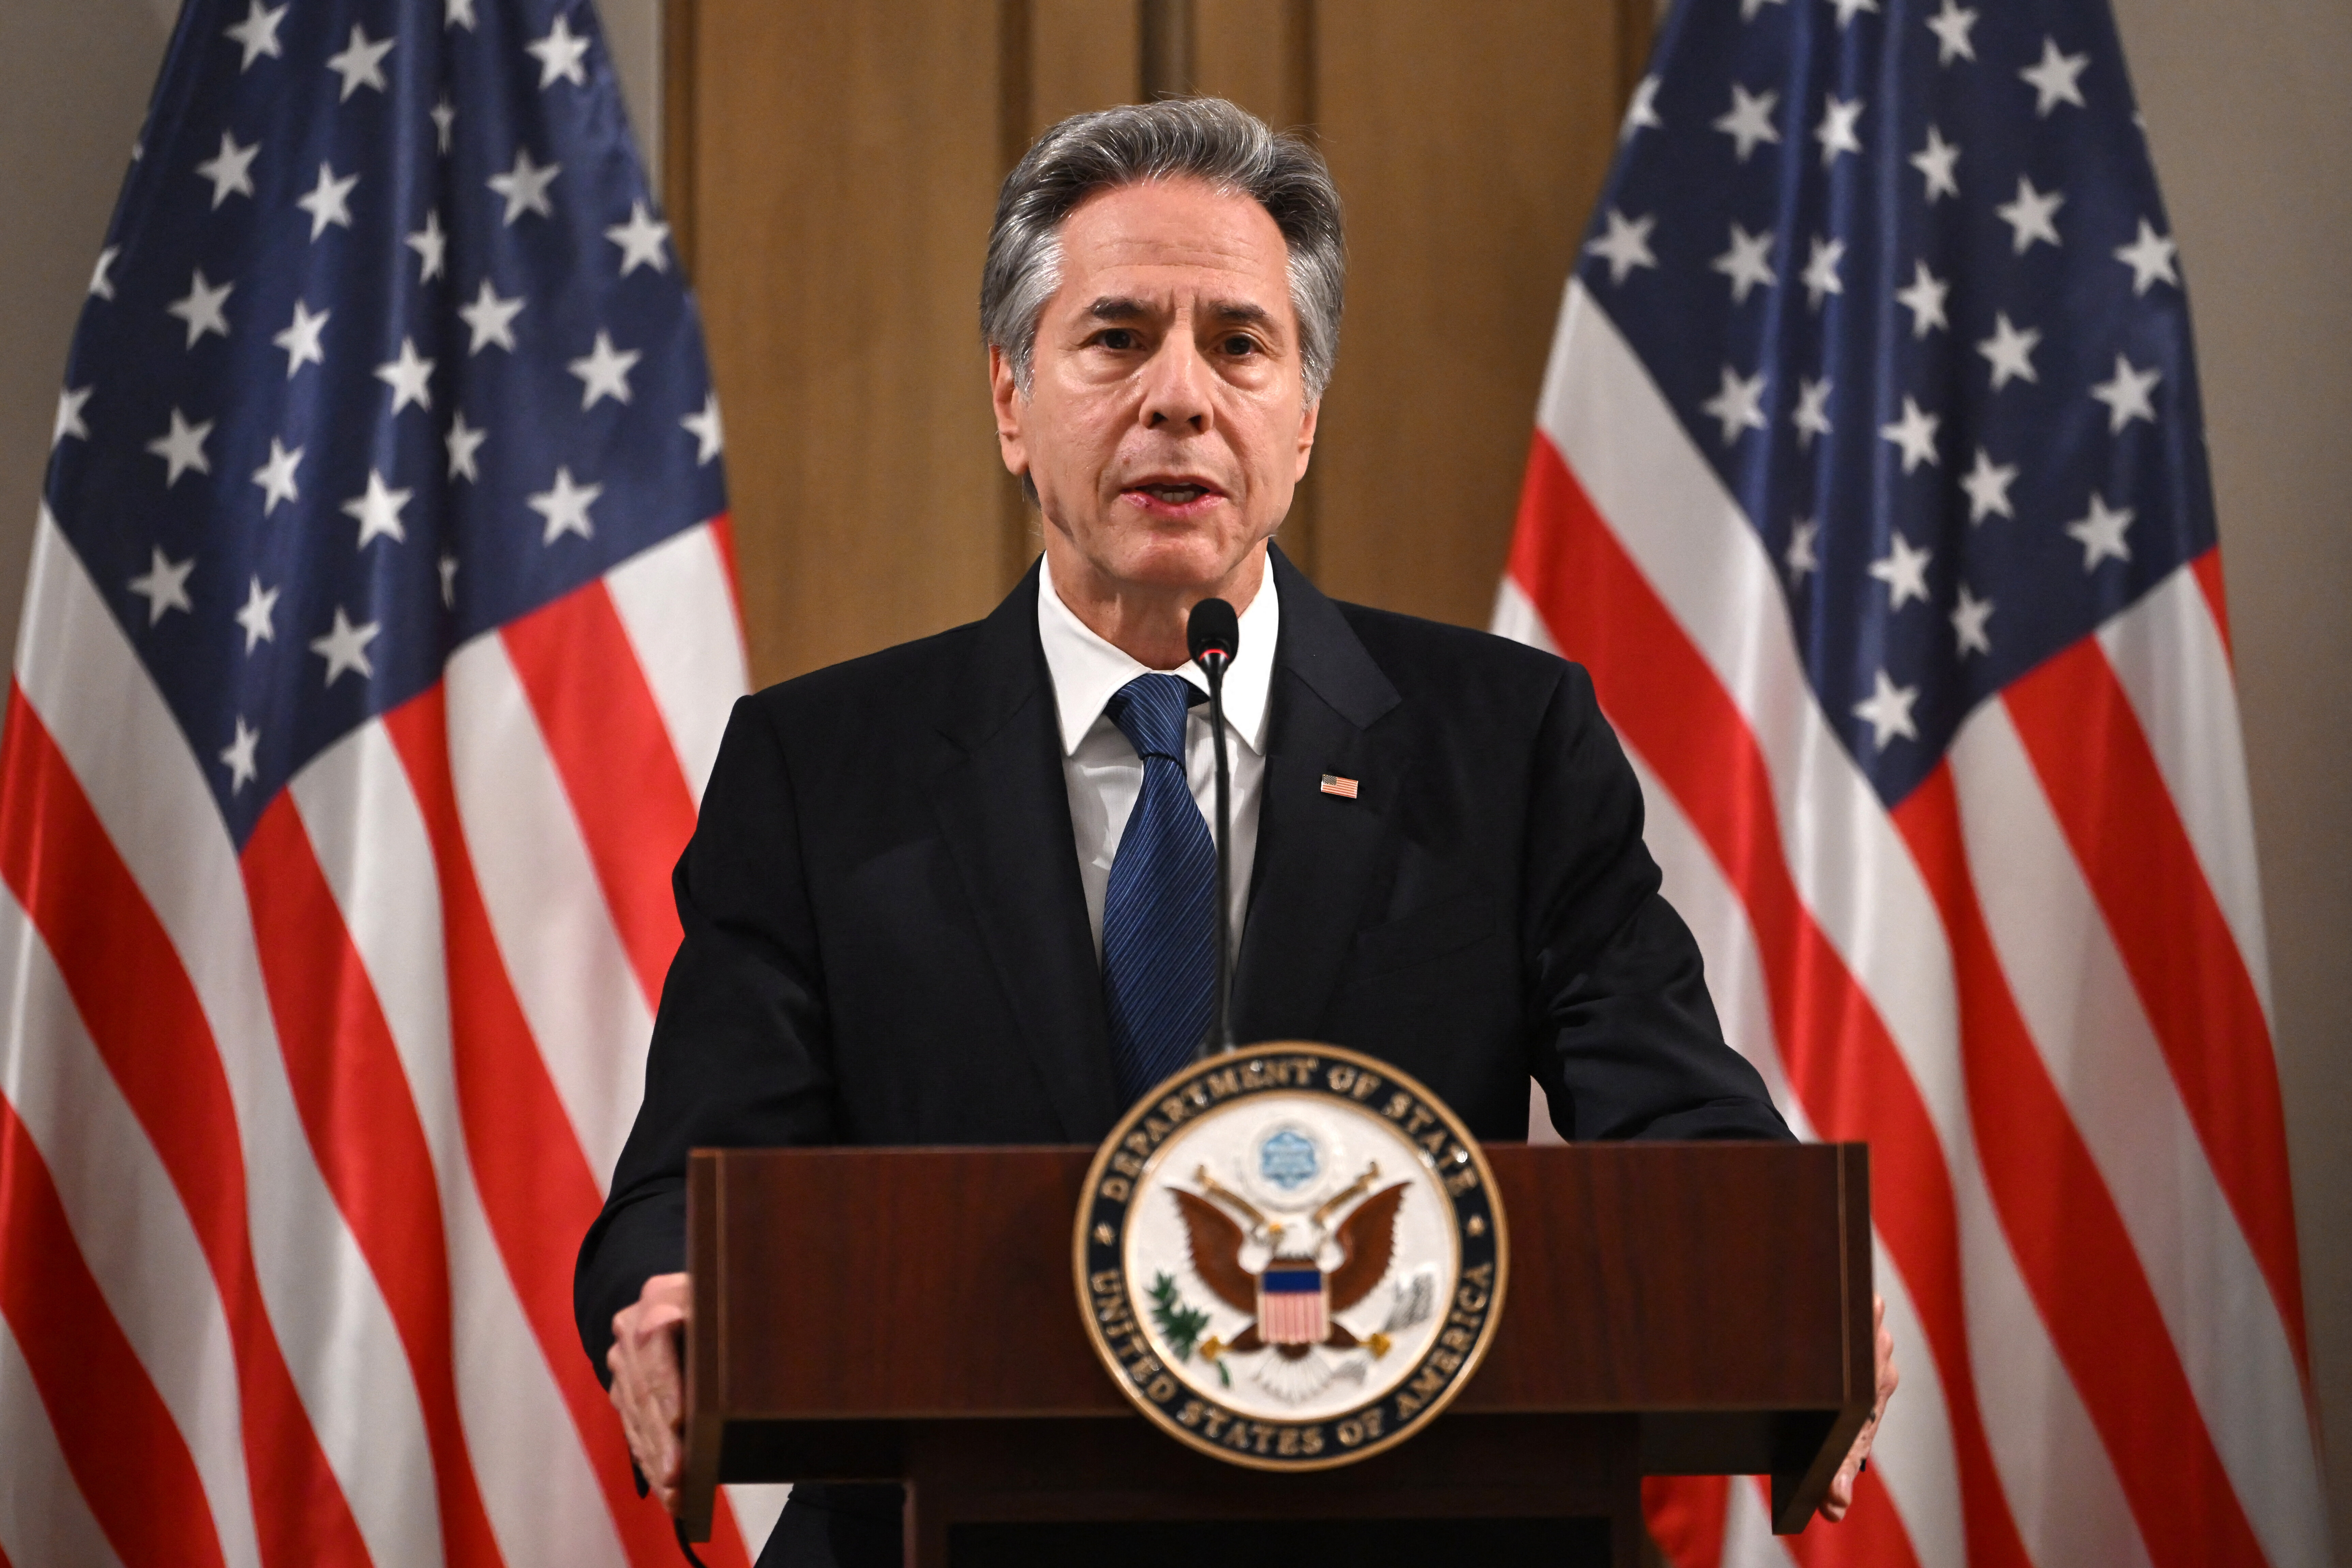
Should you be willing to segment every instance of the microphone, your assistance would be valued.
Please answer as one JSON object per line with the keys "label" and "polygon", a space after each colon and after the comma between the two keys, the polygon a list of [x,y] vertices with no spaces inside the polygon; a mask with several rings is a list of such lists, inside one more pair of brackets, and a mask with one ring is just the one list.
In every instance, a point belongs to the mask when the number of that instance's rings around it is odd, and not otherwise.
{"label": "microphone", "polygon": [[1202,1057],[1234,1049],[1230,1014],[1232,932],[1231,929],[1230,774],[1222,688],[1224,672],[1238,650],[1238,618],[1231,604],[1221,598],[1207,598],[1194,605],[1188,617],[1188,649],[1208,679],[1215,782],[1214,788],[1216,860],[1215,894],[1216,977],[1211,1024],[1196,1056]]}

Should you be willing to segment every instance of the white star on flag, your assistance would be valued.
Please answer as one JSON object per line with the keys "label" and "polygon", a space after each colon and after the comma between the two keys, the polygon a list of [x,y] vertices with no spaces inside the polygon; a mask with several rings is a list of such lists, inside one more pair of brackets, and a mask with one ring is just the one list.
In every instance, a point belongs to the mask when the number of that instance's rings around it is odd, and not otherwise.
{"label": "white star on flag", "polygon": [[1730,224],[1729,248],[1713,260],[1711,268],[1728,277],[1734,302],[1743,304],[1755,286],[1776,287],[1777,278],[1769,262],[1769,253],[1777,237],[1769,230],[1751,236],[1736,221]]}
{"label": "white star on flag", "polygon": [[524,307],[525,301],[521,296],[501,299],[497,293],[489,278],[483,278],[475,301],[459,307],[457,313],[471,331],[468,355],[478,353],[484,347],[494,345],[510,352],[517,347],[511,326],[513,319]]}
{"label": "white star on flag", "polygon": [[2087,573],[2095,570],[2102,561],[2108,559],[2127,562],[2132,558],[2124,534],[2136,518],[2135,509],[2128,507],[2109,510],[2100,495],[2094,491],[2089,500],[2089,509],[2085,516],[2066,524],[2064,531],[2084,547],[2084,569]]}
{"label": "white star on flag", "polygon": [[260,142],[240,147],[231,133],[224,130],[219,150],[215,157],[196,165],[195,172],[214,185],[211,206],[215,210],[234,193],[252,197],[256,191],[249,170],[260,148]]}
{"label": "white star on flag", "polygon": [[428,113],[436,127],[437,151],[445,155],[451,151],[453,130],[457,112],[446,90]]}
{"label": "white star on flag", "polygon": [[1807,290],[1809,305],[1818,312],[1827,294],[1843,294],[1843,283],[1836,270],[1845,252],[1844,241],[1817,236],[1811,241],[1808,261],[1801,278]]}
{"label": "white star on flag", "polygon": [[445,608],[455,609],[455,580],[460,565],[455,555],[445,552],[438,561],[441,596]]}
{"label": "white star on flag", "polygon": [[259,0],[250,0],[248,14],[244,21],[225,29],[225,36],[242,46],[243,53],[239,69],[241,74],[263,56],[282,58],[283,50],[276,32],[289,9],[287,4],[266,9]]}
{"label": "white star on flag", "polygon": [[192,612],[193,605],[184,586],[194,566],[194,557],[177,563],[170,561],[159,546],[151,549],[151,568],[147,574],[130,580],[130,590],[148,600],[148,623],[151,627],[160,622],[163,615],[172,610]]}
{"label": "white star on flag", "polygon": [[1917,732],[1911,710],[1920,691],[1917,687],[1896,687],[1883,668],[1875,671],[1873,696],[1855,704],[1851,711],[1872,725],[1874,750],[1883,752],[1890,740],[1897,736],[1916,741]]}
{"label": "white star on flag", "polygon": [[337,605],[330,633],[313,640],[309,645],[311,651],[328,659],[324,684],[330,688],[343,673],[355,671],[364,679],[373,679],[373,667],[366,651],[368,644],[380,633],[380,623],[372,622],[355,626],[351,623],[342,606]]}
{"label": "white star on flag", "polygon": [[1997,311],[1994,335],[1977,343],[1978,352],[1990,362],[1991,389],[1998,391],[2014,378],[2038,384],[2038,376],[2030,356],[2043,336],[2037,328],[2015,329],[2004,312]]}
{"label": "white star on flag", "polygon": [[360,526],[356,547],[362,549],[376,537],[388,537],[396,542],[405,542],[405,532],[399,514],[414,495],[411,489],[391,489],[377,468],[371,468],[364,493],[342,503],[341,511],[359,521]]}
{"label": "white star on flag", "polygon": [[642,356],[637,351],[616,351],[605,331],[597,331],[590,354],[568,362],[569,372],[583,381],[582,408],[584,412],[608,395],[625,405],[632,398],[626,376]]}
{"label": "white star on flag", "polygon": [[2045,119],[2061,101],[2085,108],[2078,79],[2091,61],[2088,53],[2071,56],[2061,54],[2054,39],[2045,37],[2042,57],[2037,64],[2021,70],[2018,76],[2037,89],[2036,116]]}
{"label": "white star on flag", "polygon": [[1960,8],[1955,0],[1942,0],[1942,7],[1936,16],[1926,20],[1926,24],[1938,40],[1938,65],[1949,66],[1955,58],[1964,58],[1971,62],[1976,60],[1970,32],[1979,15],[1976,10]]}
{"label": "white star on flag", "polygon": [[1825,96],[1823,116],[1813,135],[1822,146],[1822,165],[1828,169],[1841,153],[1862,153],[1863,148],[1856,129],[1856,123],[1865,106],[1862,100],[1842,100],[1832,94]]}
{"label": "white star on flag", "polygon": [[476,30],[478,24],[474,0],[445,0],[445,29],[453,26],[460,26],[470,32]]}
{"label": "white star on flag", "polygon": [[446,437],[447,454],[447,479],[454,479],[460,478],[478,483],[479,476],[476,461],[476,453],[487,437],[487,430],[468,426],[462,412],[458,410]]}
{"label": "white star on flag", "polygon": [[1960,151],[1958,145],[1945,142],[1937,127],[1929,125],[1927,144],[1907,161],[1923,174],[1925,181],[1925,199],[1931,207],[1942,195],[1958,196],[1955,168]]}
{"label": "white star on flag", "polygon": [[393,389],[393,400],[390,412],[396,416],[410,403],[428,410],[432,407],[429,381],[436,362],[418,356],[412,339],[404,336],[396,360],[376,366],[373,374]]}
{"label": "white star on flag", "polygon": [[225,301],[236,285],[233,282],[211,288],[201,268],[194,270],[190,293],[167,306],[167,313],[184,321],[187,327],[185,346],[192,349],[207,331],[226,338],[229,327],[224,310]]}
{"label": "white star on flag", "polygon": [[1801,585],[1806,574],[1819,571],[1820,563],[1815,547],[1821,526],[1816,521],[1799,519],[1794,521],[1790,541],[1782,557],[1793,588]]}
{"label": "white star on flag", "polygon": [[172,488],[184,472],[190,469],[209,475],[210,466],[203,447],[215,423],[211,419],[190,425],[176,405],[170,410],[170,426],[165,434],[147,443],[145,450],[167,461],[166,489]]}
{"label": "white star on flag", "polygon": [[305,448],[300,447],[287,451],[279,438],[272,437],[268,459],[253,472],[252,480],[265,491],[264,516],[270,516],[279,501],[294,502],[299,500],[296,479],[297,467],[303,457]]}
{"label": "white star on flag", "polygon": [[309,311],[305,301],[298,299],[291,321],[287,328],[273,335],[272,343],[289,354],[287,375],[289,381],[305,363],[324,364],[320,335],[332,311],[322,310],[313,315]]}
{"label": "white star on flag", "polygon": [[1923,462],[1939,466],[1940,458],[1935,444],[1941,416],[1922,411],[1912,396],[1906,395],[1901,419],[1880,427],[1881,436],[1902,449],[1903,473],[1909,475]]}
{"label": "white star on flag", "polygon": [[1780,5],[1787,4],[1787,0],[1740,0],[1741,9],[1741,17],[1744,22],[1752,21],[1765,4]]}
{"label": "white star on flag", "polygon": [[1964,583],[1958,589],[1957,606],[1949,617],[1957,637],[1958,655],[1964,658],[1973,653],[1990,655],[1991,649],[1986,625],[1994,609],[1993,601],[1976,599]]}
{"label": "white star on flag", "polygon": [[551,489],[530,495],[526,503],[545,519],[542,545],[551,545],[564,533],[573,533],[585,540],[593,536],[593,526],[588,509],[601,495],[604,488],[599,482],[576,487],[566,467],[559,467]]}
{"label": "white star on flag", "polygon": [[219,760],[230,768],[232,795],[238,794],[246,783],[253,781],[258,774],[255,753],[259,737],[258,731],[249,728],[243,715],[238,715],[235,721],[235,737],[231,744],[219,753]]}
{"label": "white star on flag", "polygon": [[667,271],[667,257],[664,247],[670,232],[668,225],[652,218],[644,201],[634,201],[630,221],[605,228],[604,237],[622,249],[621,276],[626,277],[640,265],[649,265],[658,271]]}
{"label": "white star on flag", "polygon": [[2161,372],[2153,367],[2144,370],[2135,369],[2123,354],[2116,355],[2115,378],[2093,386],[2090,395],[2110,409],[2110,434],[2120,434],[2134,417],[2154,423],[2157,415],[2149,395],[2161,378]]}
{"label": "white star on flag", "polygon": [[541,62],[541,73],[538,86],[542,91],[561,79],[575,85],[584,85],[586,79],[583,62],[589,47],[588,39],[572,35],[565,17],[558,14],[548,35],[525,45],[525,51]]}
{"label": "white star on flag", "polygon": [[428,209],[423,228],[405,237],[404,243],[417,253],[420,258],[419,285],[444,275],[447,236],[441,229],[436,209]]}
{"label": "white star on flag", "polygon": [[2007,489],[2020,473],[2017,464],[2002,465],[1993,463],[1985,448],[1980,446],[1977,448],[1975,463],[1969,474],[1962,479],[1961,485],[1970,502],[1970,520],[1972,524],[1980,524],[1987,516],[1994,513],[2010,518],[2015,517]]}
{"label": "white star on flag", "polygon": [[2056,247],[2062,244],[2053,224],[2054,214],[2066,199],[2062,192],[2037,193],[2025,174],[2019,175],[2017,199],[1994,209],[2000,217],[2013,228],[2013,254],[2023,255],[2037,239]]}
{"label": "white star on flag", "polygon": [[678,423],[696,437],[698,442],[698,466],[707,465],[719,456],[724,447],[719,404],[714,391],[706,394],[706,402],[702,411],[683,416]]}
{"label": "white star on flag", "polygon": [[1654,74],[1646,76],[1638,83],[1621,124],[1619,138],[1621,143],[1631,140],[1641,129],[1664,129],[1664,121],[1655,110],[1655,96],[1662,79]]}
{"label": "white star on flag", "polygon": [[68,388],[60,390],[53,427],[51,447],[52,450],[68,436],[87,440],[89,433],[81,413],[94,393],[94,385],[75,389]]}
{"label": "white star on flag", "polygon": [[1860,14],[1865,12],[1876,14],[1881,10],[1877,0],[1830,0],[1837,14],[1838,26],[1842,30]]}
{"label": "white star on flag", "polygon": [[250,577],[248,598],[233,618],[246,634],[246,653],[249,657],[260,641],[274,641],[274,610],[281,591],[278,588],[264,588],[257,576]]}
{"label": "white star on flag", "polygon": [[503,224],[512,226],[526,211],[551,217],[553,211],[547,189],[561,172],[562,164],[535,165],[527,148],[518,147],[510,173],[491,175],[487,182],[489,189],[505,199]]}
{"label": "white star on flag", "polygon": [[110,268],[121,253],[121,246],[109,246],[103,248],[95,265],[87,292],[90,296],[109,300],[114,300],[114,289],[110,277]]}
{"label": "white star on flag", "polygon": [[2134,295],[2142,296],[2158,279],[2178,287],[2180,281],[2176,268],[2177,243],[2169,237],[2158,235],[2146,218],[2139,219],[2137,239],[2113,251],[2116,259],[2130,267],[2134,274]]}
{"label": "white star on flag", "polygon": [[1832,426],[1826,413],[1826,406],[1834,384],[1829,377],[1818,379],[1801,378],[1798,403],[1791,416],[1791,422],[1797,432],[1801,450],[1809,450],[1811,439],[1815,435],[1825,437],[1832,434]]}
{"label": "white star on flag", "polygon": [[297,200],[296,205],[312,216],[311,238],[314,243],[330,225],[350,227],[352,221],[347,200],[359,181],[357,174],[339,180],[334,177],[331,165],[322,160],[317,184],[311,191]]}
{"label": "white star on flag", "polygon": [[1933,553],[1930,549],[1911,547],[1899,530],[1892,533],[1889,554],[1870,563],[1867,574],[1887,584],[1890,593],[1889,611],[1898,611],[1913,598],[1926,603],[1929,596],[1925,574]]}
{"label": "white star on flag", "polygon": [[1723,444],[1727,447],[1736,442],[1746,429],[1766,429],[1767,420],[1760,406],[1766,378],[1760,371],[1752,377],[1741,378],[1727,363],[1723,369],[1719,393],[1702,405],[1702,411],[1721,422]]}
{"label": "white star on flag", "polygon": [[1950,287],[1949,281],[1935,278],[1923,258],[1915,263],[1915,279],[1908,287],[1896,292],[1894,298],[1914,314],[1913,329],[1915,340],[1923,339],[1931,329],[1949,329],[1945,306]]}
{"label": "white star on flag", "polygon": [[1654,224],[1654,215],[1629,221],[1612,206],[1606,214],[1607,234],[1586,244],[1585,252],[1601,257],[1608,262],[1612,284],[1622,284],[1635,268],[1655,268],[1658,264],[1649,247],[1648,237]]}
{"label": "white star on flag", "polygon": [[346,101],[362,86],[382,91],[388,87],[381,68],[385,56],[394,48],[395,40],[389,37],[376,41],[369,40],[361,26],[353,24],[348,47],[326,60],[327,68],[341,77],[340,101]]}
{"label": "white star on flag", "polygon": [[1744,164],[1759,143],[1781,142],[1780,132],[1770,118],[1778,103],[1778,92],[1770,89],[1752,96],[1738,83],[1733,83],[1731,109],[1711,123],[1713,129],[1734,137],[1737,159]]}

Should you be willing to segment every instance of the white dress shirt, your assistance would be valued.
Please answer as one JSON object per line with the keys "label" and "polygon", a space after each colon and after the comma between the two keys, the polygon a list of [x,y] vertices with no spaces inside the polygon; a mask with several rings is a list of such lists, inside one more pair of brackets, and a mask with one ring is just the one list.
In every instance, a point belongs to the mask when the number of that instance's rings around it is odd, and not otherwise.
{"label": "white dress shirt", "polygon": [[[1040,565],[1039,636],[1054,686],[1077,863],[1098,959],[1108,877],[1127,823],[1139,795],[1144,766],[1132,746],[1104,711],[1108,700],[1135,677],[1152,671],[1087,626],[1057,595],[1049,568]],[[1231,930],[1236,952],[1242,933],[1255,856],[1264,774],[1271,664],[1279,629],[1279,601],[1270,569],[1239,623],[1238,649],[1223,679],[1231,784]],[[1214,763],[1206,701],[1191,708],[1186,731],[1187,773],[1192,792],[1214,837]],[[1190,663],[1173,672],[1205,692],[1206,675]]]}

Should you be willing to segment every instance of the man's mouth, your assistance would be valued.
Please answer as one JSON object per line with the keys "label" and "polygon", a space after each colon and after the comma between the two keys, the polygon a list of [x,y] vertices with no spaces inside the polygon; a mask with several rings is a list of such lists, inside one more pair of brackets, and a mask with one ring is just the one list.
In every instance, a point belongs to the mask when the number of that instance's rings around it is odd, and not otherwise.
{"label": "man's mouth", "polygon": [[1175,509],[1187,509],[1205,500],[1221,497],[1223,492],[1209,483],[1171,476],[1152,478],[1128,487],[1126,493],[1150,504]]}

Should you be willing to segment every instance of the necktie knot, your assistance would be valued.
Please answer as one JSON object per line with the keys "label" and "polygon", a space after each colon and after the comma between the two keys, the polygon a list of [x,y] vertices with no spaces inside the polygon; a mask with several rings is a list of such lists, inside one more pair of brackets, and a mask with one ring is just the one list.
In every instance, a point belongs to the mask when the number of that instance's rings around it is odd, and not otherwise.
{"label": "necktie knot", "polygon": [[1137,677],[1113,695],[1106,706],[1106,713],[1133,746],[1139,759],[1164,758],[1182,765],[1185,761],[1184,741],[1186,719],[1196,689],[1179,676],[1162,673],[1149,673]]}

